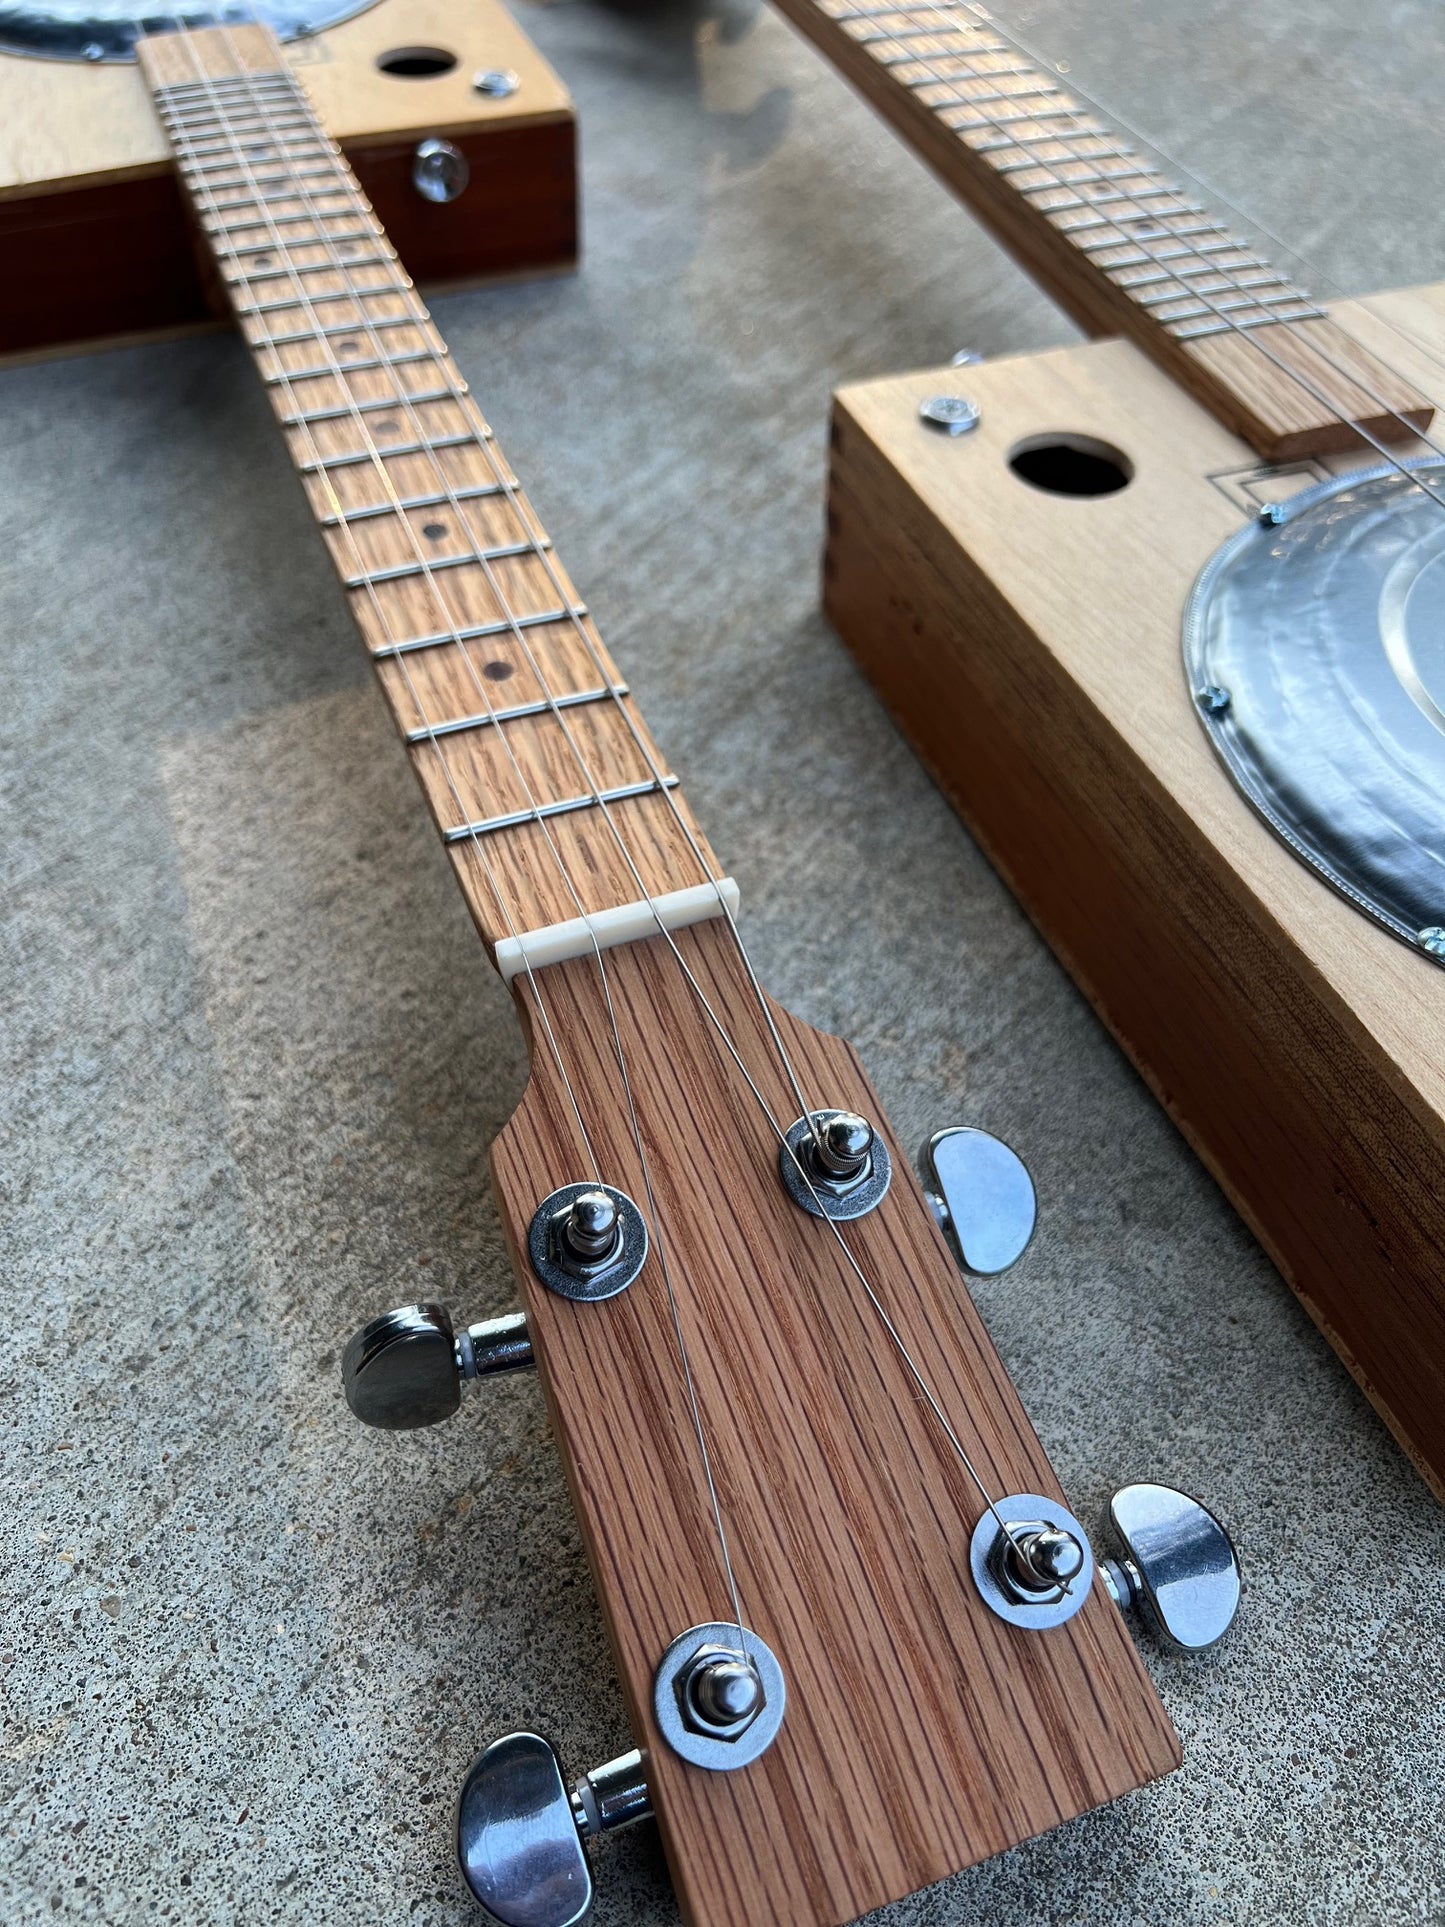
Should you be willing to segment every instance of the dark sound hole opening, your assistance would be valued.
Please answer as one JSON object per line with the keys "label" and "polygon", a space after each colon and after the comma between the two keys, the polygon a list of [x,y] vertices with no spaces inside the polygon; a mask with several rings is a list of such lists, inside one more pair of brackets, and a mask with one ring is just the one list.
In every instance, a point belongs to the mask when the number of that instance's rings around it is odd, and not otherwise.
{"label": "dark sound hole opening", "polygon": [[419,78],[432,77],[449,72],[458,65],[458,56],[450,51],[434,47],[414,47],[392,49],[378,56],[376,64],[381,71],[396,77]]}
{"label": "dark sound hole opening", "polygon": [[1061,433],[1031,437],[1019,443],[1009,454],[1009,468],[1026,483],[1045,492],[1077,497],[1093,497],[1111,494],[1124,488],[1133,477],[1133,465],[1120,450],[1100,440],[1086,436]]}

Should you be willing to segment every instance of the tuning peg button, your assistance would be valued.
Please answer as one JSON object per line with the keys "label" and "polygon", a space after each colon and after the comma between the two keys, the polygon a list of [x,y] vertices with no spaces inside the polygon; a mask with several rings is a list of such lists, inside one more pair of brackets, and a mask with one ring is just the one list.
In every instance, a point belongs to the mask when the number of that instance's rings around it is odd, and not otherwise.
{"label": "tuning peg button", "polygon": [[956,1127],[937,1132],[926,1144],[920,1161],[928,1202],[965,1272],[988,1276],[1006,1270],[1022,1255],[1033,1234],[1037,1213],[1036,1193],[1026,1165],[1006,1143],[988,1133],[972,1127]]}
{"label": "tuning peg button", "polygon": [[1218,1642],[1234,1620],[1242,1591],[1238,1556],[1228,1531],[1201,1502],[1171,1487],[1152,1483],[1134,1483],[1116,1491],[1109,1508],[1109,1524],[1122,1556],[1101,1563],[1105,1581],[1121,1609],[1138,1608],[1144,1618],[1165,1640],[1180,1650],[1199,1653]]}
{"label": "tuning peg button", "polygon": [[435,1423],[452,1415],[459,1407],[463,1382],[471,1378],[489,1376],[531,1365],[533,1354],[524,1314],[518,1313],[483,1321],[457,1332],[445,1307],[432,1303],[402,1307],[369,1321],[347,1342],[342,1361],[343,1386],[350,1410],[366,1424],[388,1430],[413,1429]]}
{"label": "tuning peg button", "polygon": [[535,1733],[517,1732],[492,1742],[474,1763],[463,1784],[457,1810],[457,1854],[463,1877],[495,1927],[575,1927],[591,1906],[594,1888],[583,1840],[651,1816],[651,1810],[640,1752],[628,1753],[589,1774],[569,1794],[553,1747]]}

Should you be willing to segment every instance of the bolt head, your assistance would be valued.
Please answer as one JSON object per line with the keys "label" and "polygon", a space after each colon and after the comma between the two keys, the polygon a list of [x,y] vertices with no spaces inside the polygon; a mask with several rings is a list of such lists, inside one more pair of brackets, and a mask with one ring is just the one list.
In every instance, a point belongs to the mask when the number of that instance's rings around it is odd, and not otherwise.
{"label": "bolt head", "polygon": [[575,1255],[593,1262],[608,1254],[615,1242],[617,1229],[617,1211],[613,1199],[603,1190],[581,1192],[573,1201],[564,1220],[563,1235]]}
{"label": "bolt head", "polygon": [[1083,1550],[1071,1534],[1050,1525],[1033,1536],[1026,1546],[1028,1564],[1037,1572],[1059,1585],[1070,1584],[1083,1567]]}
{"label": "bolt head", "polygon": [[1208,684],[1200,688],[1196,693],[1196,700],[1203,710],[1212,715],[1221,715],[1230,708],[1231,696],[1229,690],[1220,685]]}
{"label": "bolt head", "polygon": [[752,1662],[718,1646],[702,1646],[678,1682],[680,1708],[684,1724],[693,1732],[730,1742],[739,1738],[753,1724],[766,1702],[761,1677]]}
{"label": "bolt head", "polygon": [[1445,958],[1445,927],[1429,926],[1420,930],[1417,934],[1417,942],[1422,949],[1433,956]]}
{"label": "bolt head", "polygon": [[866,1119],[854,1113],[839,1112],[827,1121],[821,1132],[820,1152],[827,1167],[837,1175],[855,1176],[865,1165],[873,1144],[873,1129]]}
{"label": "bolt head", "polygon": [[520,86],[519,76],[512,70],[493,69],[480,71],[474,77],[472,83],[473,91],[486,98],[506,98],[517,92]]}
{"label": "bolt head", "polygon": [[952,435],[962,435],[976,427],[980,419],[980,410],[977,404],[965,397],[957,395],[938,395],[926,399],[920,405],[919,414],[924,423],[942,432]]}

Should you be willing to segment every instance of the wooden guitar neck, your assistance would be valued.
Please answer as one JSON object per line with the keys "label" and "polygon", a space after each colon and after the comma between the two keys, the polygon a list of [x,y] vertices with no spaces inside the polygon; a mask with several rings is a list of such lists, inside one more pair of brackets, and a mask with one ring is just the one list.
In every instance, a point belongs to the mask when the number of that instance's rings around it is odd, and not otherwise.
{"label": "wooden guitar neck", "polygon": [[268,29],[243,27],[154,36],[137,52],[175,150],[182,182],[253,356],[425,796],[484,942],[509,976],[522,958],[552,955],[546,934],[653,899],[674,903],[677,921],[718,909],[718,868],[592,621],[368,201]]}
{"label": "wooden guitar neck", "polygon": [[[261,29],[211,29],[145,41],[140,53],[196,210],[481,933],[504,970],[520,948],[530,967],[513,984],[534,1045],[529,1093],[493,1150],[496,1195],[524,1296],[528,1327],[683,1914],[696,1927],[834,1927],[1170,1770],[1179,1746],[1101,1579],[1058,1624],[1028,1631],[987,1606],[970,1563],[971,1536],[997,1518],[993,1496],[1026,1495],[1024,1519],[1063,1504],[1056,1480],[896,1144],[893,1185],[866,1217],[835,1226],[789,1196],[770,1119],[797,1117],[797,1080],[829,1105],[880,1112],[853,1054],[765,1002],[728,921],[716,917],[602,953],[564,939],[582,913],[623,939],[635,904],[675,906],[674,925],[726,895],[717,866],[461,377],[345,166]],[[771,1745],[742,1770],[705,1770],[678,1751],[658,1709],[656,1670],[671,1641],[728,1615],[732,1580],[750,1632],[768,1643],[787,1683],[786,1717]],[[646,1258],[618,1294],[586,1302],[545,1287],[536,1251],[558,1188],[603,1175],[647,1218]],[[926,1382],[953,1426],[933,1424],[919,1391]]]}
{"label": "wooden guitar neck", "polygon": [[1131,337],[1222,422],[1273,461],[1362,448],[1361,428],[1377,441],[1403,441],[1429,424],[1433,409],[1420,393],[1358,343],[1222,221],[1123,142],[1055,78],[1034,66],[974,7],[959,0],[891,7],[848,0],[776,0],[781,11],[811,39],[1088,334]]}

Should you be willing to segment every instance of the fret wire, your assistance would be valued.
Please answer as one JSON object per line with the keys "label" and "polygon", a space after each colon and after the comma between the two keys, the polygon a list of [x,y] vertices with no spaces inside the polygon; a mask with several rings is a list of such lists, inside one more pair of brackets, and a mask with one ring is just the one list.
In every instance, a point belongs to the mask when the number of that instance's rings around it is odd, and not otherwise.
{"label": "fret wire", "polygon": [[[745,1658],[747,1650],[744,1632],[742,1607],[713,1469],[673,1282],[667,1244],[663,1239],[661,1221],[657,1208],[653,1185],[615,1010],[613,1004],[609,978],[601,947],[593,932],[593,945],[610,1022],[617,1064],[651,1216],[656,1250],[667,1294],[683,1377],[705,1479],[726,1582],[731,1598],[738,1637],[738,1653]],[[554,706],[553,712],[577,758],[597,801],[645,899],[651,904],[652,900],[611,815],[611,810],[579,752],[564,719]],[[619,714],[627,721],[634,738],[644,750],[645,759],[657,784],[665,790],[666,786],[650,754],[642,743],[625,705],[618,699],[616,707]],[[544,822],[538,817],[544,835],[557,859],[559,869],[585,922],[586,912]],[[683,828],[704,876],[711,878],[711,872],[674,801],[672,807],[675,818]],[[541,1009],[540,992],[523,948],[523,961],[527,964],[529,983]],[[732,926],[732,920],[721,885],[717,880],[718,901]],[[514,494],[511,498],[513,510],[527,527],[527,518],[521,514],[520,497]],[[757,992],[759,1002],[771,1024],[771,1017],[759,985]],[[510,752],[510,738],[506,732],[500,732],[501,740]],[[480,838],[473,836],[470,847],[481,852]],[[445,760],[439,745],[434,741],[431,746],[439,758]],[[779,1036],[778,1047],[786,1066],[788,1061]],[[746,951],[737,937],[739,952],[746,963]],[[566,1084],[566,1073],[558,1056],[558,1068]],[[665,931],[663,919],[657,914],[659,929]],[[505,609],[507,605],[505,598],[499,597],[500,606]],[[545,679],[539,678],[543,690],[547,688]],[[490,704],[490,697],[483,688],[483,696]],[[518,772],[522,774],[520,765],[513,756]],[[438,478],[446,485],[446,478],[439,473]],[[491,457],[491,449],[484,449],[485,454]],[[534,534],[540,535],[541,531],[534,528]],[[524,786],[530,790],[523,775]]]}
{"label": "fret wire", "polygon": [[444,570],[464,566],[474,566],[477,562],[511,558],[519,555],[539,553],[551,546],[550,538],[541,535],[540,539],[484,546],[462,554],[430,557],[411,563],[388,565],[343,577],[344,586],[351,588],[409,578],[435,570]]}
{"label": "fret wire", "polygon": [[[537,985],[533,968],[523,946],[522,961],[531,987],[541,1023],[565,1090],[595,1179],[601,1183],[600,1165],[564,1064],[546,1008]],[[501,910],[513,939],[519,939],[516,924],[507,900],[497,884],[494,871],[482,845],[478,841],[474,846],[495,901]],[[459,811],[464,813],[460,795],[443,753],[438,751],[439,760]],[[406,683],[418,716],[426,719],[405,663],[399,660],[398,667]],[[373,588],[367,590],[384,634],[389,632],[389,625]],[[318,456],[320,452],[308,426],[303,431]],[[198,66],[192,41],[188,37],[184,43]],[[385,477],[386,471],[381,458],[377,456],[377,464]],[[338,510],[340,506],[333,493],[332,498]]]}
{"label": "fret wire", "polygon": [[401,498],[395,507],[392,502],[376,503],[318,516],[321,527],[330,527],[435,506],[444,506],[454,499],[458,501],[493,498],[506,492],[499,482],[455,486],[451,495],[436,493],[416,494]]}
{"label": "fret wire", "polygon": [[[924,53],[910,47],[895,55],[879,55],[871,50],[934,36],[922,27],[901,33],[884,30],[848,38],[870,48],[870,57],[883,66],[919,66],[923,71],[905,84],[916,92],[928,87],[981,89],[955,101],[925,102],[962,139],[966,132],[999,133],[999,143],[967,143],[1001,178],[1035,168],[1054,175],[1052,181],[1021,189],[1060,232],[1072,237],[1094,226],[1126,227],[1141,219],[1153,218],[1149,209],[1134,204],[1166,197],[1171,191],[1156,185],[1139,193],[1104,196],[1076,195],[1044,205],[1040,196],[1088,184],[1059,175],[1058,168],[1097,158],[1131,159],[1127,151],[1117,146],[1109,156],[1085,156],[1074,151],[1079,141],[1111,137],[1105,128],[1094,129],[1081,103],[1048,109],[1042,115],[1011,113],[1003,121],[990,111],[987,102],[1008,103],[1017,98],[1056,99],[1061,90],[1043,79],[1035,64],[979,71],[974,60],[1014,50],[986,36],[988,45],[976,44],[981,30],[971,23],[953,24],[937,37],[970,36],[972,44],[963,49]],[[1055,140],[1063,151],[1063,162],[1050,163],[1023,152],[1015,159],[998,163],[991,155],[1030,145],[1046,146]],[[1021,136],[1006,130],[1044,118],[1077,120],[1082,125]],[[1097,210],[1100,206],[1121,207],[1119,215],[1068,222],[1054,217],[1078,207]],[[1030,80],[1048,90],[1011,96],[996,85],[1003,77]],[[1204,216],[1207,210],[1184,200],[1181,190],[1174,189],[1184,205],[1159,217],[1175,222],[1184,217]],[[1226,232],[1218,223],[1166,230],[1175,238]],[[1135,175],[1122,171],[1116,179],[1154,180],[1158,170],[1139,158]],[[1319,313],[1307,297],[1281,276],[1280,288],[1289,288],[1293,299],[1310,313]],[[901,9],[864,10],[871,16],[917,19],[917,10]],[[935,62],[960,62],[965,72],[936,73]],[[951,111],[967,112],[969,119],[962,127],[948,117]],[[1148,310],[1128,283],[1113,283]],[[1233,309],[1220,311],[1224,327],[1230,327]],[[1079,241],[1074,244],[1093,252],[1103,244]],[[1243,289],[1248,285],[1231,279],[1230,286]],[[1119,234],[1115,244],[1127,244],[1127,236]],[[1242,245],[1235,250],[1248,256],[1250,251]],[[822,9],[831,20],[841,18]]]}
{"label": "fret wire", "polygon": [[[666,1246],[663,1240],[649,1168],[612,1000],[607,970],[601,949],[594,936],[593,943],[615,1044],[617,1061],[655,1233],[658,1253],[667,1294],[687,1395],[695,1429],[726,1579],[731,1592],[737,1627],[740,1652],[745,1652],[743,1616],[718,1494],[672,1279]],[[1027,1566],[1033,1566],[1027,1552],[1015,1538],[1013,1528],[1002,1519],[992,1496],[874,1289],[850,1250],[839,1226],[823,1214],[823,1222],[828,1226],[847,1264],[851,1267],[903,1362],[932,1410],[943,1433],[992,1514],[1006,1540],[1017,1547]],[[721,1023],[670,933],[659,916],[659,931],[671,949],[728,1051],[760,1104],[771,1128],[785,1151],[790,1150],[786,1138],[726,1030]],[[803,1096],[789,1057],[749,959],[723,891],[718,887],[719,904],[732,932],[739,956],[746,969],[780,1060],[806,1117],[811,1120],[813,1113]],[[645,887],[625,843],[616,829],[608,803],[593,782],[594,795],[617,839],[618,845],[646,898]],[[546,1025],[546,1015],[538,986],[524,947],[523,960],[538,1009]],[[711,878],[711,872],[673,802],[672,807],[706,875]],[[557,1063],[586,1142],[586,1132],[559,1053]],[[793,1153],[794,1163],[802,1179],[816,1195],[816,1191],[800,1159]],[[660,786],[667,787],[650,755],[643,746],[646,760]],[[471,845],[486,862],[479,839],[473,838]],[[431,747],[445,765],[440,746],[433,740]],[[556,1045],[548,1023],[547,1031],[555,1055]],[[544,824],[543,831],[550,845],[552,839]],[[619,702],[619,712],[627,717],[626,708]],[[563,721],[562,727],[571,742],[570,732]],[[230,37],[223,26],[221,33],[229,41]],[[502,742],[509,742],[506,733],[502,731]],[[636,729],[627,718],[635,738]]]}
{"label": "fret wire", "polygon": [[404,740],[410,745],[426,742],[435,736],[454,734],[548,713],[552,700],[562,707],[578,707],[630,694],[629,686],[622,682],[613,682],[607,686],[588,690],[558,693],[553,699],[545,698],[492,708],[486,712],[433,723],[424,728],[404,732]]}

